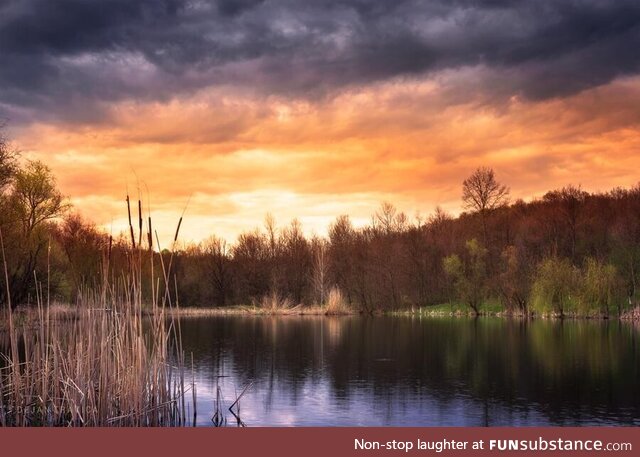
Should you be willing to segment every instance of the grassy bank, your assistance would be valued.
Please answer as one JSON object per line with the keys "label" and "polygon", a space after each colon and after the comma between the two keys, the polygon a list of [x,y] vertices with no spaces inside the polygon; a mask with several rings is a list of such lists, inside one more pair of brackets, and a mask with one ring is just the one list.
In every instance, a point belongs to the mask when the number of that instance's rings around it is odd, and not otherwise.
{"label": "grassy bank", "polygon": [[[368,314],[350,307],[337,309],[324,305],[276,307],[269,308],[253,305],[241,305],[237,306],[202,308],[204,307],[166,308],[164,312],[166,318],[177,317],[199,317],[233,315],[279,316],[331,316]],[[444,303],[436,305],[401,310],[377,311],[373,315],[407,315],[473,317],[474,313],[467,305],[456,303]],[[37,309],[23,307],[14,311],[13,318],[19,327],[35,329],[40,326]],[[81,313],[77,306],[65,304],[56,304],[51,307],[50,318],[59,321],[71,321],[78,318]],[[523,317],[523,313],[509,313],[498,303],[487,303],[479,306],[479,316],[492,316],[496,317],[517,316]],[[610,319],[640,320],[640,306],[626,311],[619,316],[615,314],[609,315]],[[584,315],[577,313],[567,313],[562,317],[576,319],[591,319],[604,317],[596,314]],[[142,317],[153,317],[153,307],[146,306],[141,309]],[[559,319],[560,316],[553,314],[529,314],[530,317],[551,318]],[[5,317],[0,317],[0,332],[8,330],[8,323]]]}
{"label": "grassy bank", "polygon": [[[214,308],[182,308],[169,311],[182,317],[199,317],[226,315],[260,315],[264,316],[275,315],[325,315],[329,316],[334,315],[415,315],[439,317],[451,316],[458,317],[472,317],[477,316],[469,306],[458,303],[444,303],[442,304],[396,310],[376,311],[372,313],[368,313],[348,307],[338,310],[319,305],[310,306],[296,305],[298,306],[266,308],[252,305]],[[607,319],[640,320],[640,306],[626,311],[619,316],[613,313],[608,316],[596,314],[581,314],[577,312],[566,312],[561,316],[551,313],[530,313],[526,314],[514,312],[508,313],[500,303],[484,303],[478,306],[478,316],[509,317],[533,317],[549,319],[559,319],[563,318],[576,319]]]}
{"label": "grassy bank", "polygon": [[409,310],[395,312],[392,314],[409,315],[446,316],[467,316],[472,317],[476,315],[481,316],[510,317],[531,317],[557,319],[611,319],[640,320],[640,306],[623,312],[619,316],[616,312],[606,315],[595,312],[587,313],[583,313],[575,311],[570,311],[566,312],[561,315],[556,313],[550,312],[543,313],[537,312],[530,312],[526,313],[518,312],[508,312],[503,306],[498,303],[484,303],[479,305],[477,314],[467,305],[456,303],[446,303],[435,305],[422,307]]}
{"label": "grassy bank", "polygon": [[[466,305],[457,303],[445,303],[442,304],[418,308],[413,312],[422,315],[445,316],[470,316],[474,314],[470,307]],[[504,309],[500,304],[490,303],[484,303],[479,305],[478,314],[486,316],[499,316],[504,314]]]}
{"label": "grassy bank", "polygon": [[[292,301],[272,298],[250,305],[243,305],[224,307],[166,307],[163,312],[166,318],[185,317],[200,317],[230,315],[283,316],[321,316],[352,315],[369,314],[350,306],[338,297],[334,297],[323,305],[292,305]],[[374,315],[405,315],[473,317],[474,313],[468,305],[457,303],[444,303],[436,305],[408,308],[400,310],[374,311]],[[13,311],[13,319],[16,326],[25,328],[36,329],[40,324],[37,309],[32,307],[20,307]],[[49,306],[49,318],[59,321],[71,321],[80,317],[81,309],[75,305],[56,303]],[[497,317],[512,316],[525,317],[523,313],[508,313],[499,302],[490,302],[479,305],[478,316],[493,316]],[[640,320],[640,306],[626,310],[619,316],[614,313],[607,318],[629,320]],[[581,314],[577,312],[566,312],[562,318],[583,319],[606,318],[598,314]],[[146,317],[153,317],[155,308],[151,305],[147,304],[141,307],[141,316]],[[559,315],[551,313],[528,313],[529,317],[552,318],[559,319]],[[8,330],[8,322],[4,315],[0,315],[0,332]]]}

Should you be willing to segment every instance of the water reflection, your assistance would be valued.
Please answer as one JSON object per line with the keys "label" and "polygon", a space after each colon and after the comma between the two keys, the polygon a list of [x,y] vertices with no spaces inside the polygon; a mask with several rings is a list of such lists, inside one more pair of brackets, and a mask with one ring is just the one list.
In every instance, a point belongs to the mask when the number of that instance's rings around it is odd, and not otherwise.
{"label": "water reflection", "polygon": [[185,352],[193,354],[198,393],[198,425],[211,425],[217,386],[221,388],[228,406],[248,383],[254,383],[241,400],[241,418],[248,425],[344,426],[351,425],[437,426],[442,425],[533,425],[640,424],[640,346],[637,328],[620,322],[568,321],[563,322],[492,319],[443,319],[408,317],[284,317],[223,316],[208,318],[186,318],[181,321]]}

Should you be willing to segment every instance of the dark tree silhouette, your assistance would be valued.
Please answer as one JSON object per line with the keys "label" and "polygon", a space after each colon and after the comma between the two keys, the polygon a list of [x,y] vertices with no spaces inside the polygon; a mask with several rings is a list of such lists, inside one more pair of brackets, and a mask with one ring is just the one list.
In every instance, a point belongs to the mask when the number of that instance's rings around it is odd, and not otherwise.
{"label": "dark tree silhouette", "polygon": [[487,225],[487,212],[508,204],[509,188],[501,184],[495,179],[495,175],[493,169],[485,167],[479,167],[473,174],[463,181],[463,193],[462,198],[465,209],[480,213],[483,230],[484,242],[486,246],[488,242]]}
{"label": "dark tree silhouette", "polygon": [[17,152],[10,149],[8,142],[2,132],[3,125],[0,122],[0,196],[3,191],[11,182],[17,169]]}

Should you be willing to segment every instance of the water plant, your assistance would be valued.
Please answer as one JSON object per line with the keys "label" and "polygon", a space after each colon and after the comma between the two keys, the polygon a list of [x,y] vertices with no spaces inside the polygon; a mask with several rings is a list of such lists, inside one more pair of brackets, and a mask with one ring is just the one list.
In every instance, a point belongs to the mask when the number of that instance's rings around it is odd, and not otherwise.
{"label": "water plant", "polygon": [[[128,269],[117,275],[110,273],[111,245],[103,254],[103,282],[98,288],[82,288],[78,293],[75,318],[64,322],[51,318],[51,303],[47,283],[35,278],[38,290],[36,316],[29,326],[16,324],[11,303],[7,263],[4,253],[4,242],[0,231],[4,276],[8,299],[5,308],[9,349],[1,354],[0,371],[0,424],[4,426],[174,426],[187,424],[187,392],[196,388],[194,380],[189,387],[185,381],[185,367],[179,323],[168,309],[177,306],[177,300],[172,302],[169,290],[170,267],[161,262],[164,291],[160,290],[160,278],[154,276],[154,257],[151,218],[148,219],[147,250],[142,248],[142,203],[138,201],[140,235],[137,244],[130,221],[131,248],[128,252]],[[150,261],[152,300],[143,301],[142,263]],[[131,222],[130,203],[127,195],[128,214]],[[195,390],[191,406],[195,410]]]}

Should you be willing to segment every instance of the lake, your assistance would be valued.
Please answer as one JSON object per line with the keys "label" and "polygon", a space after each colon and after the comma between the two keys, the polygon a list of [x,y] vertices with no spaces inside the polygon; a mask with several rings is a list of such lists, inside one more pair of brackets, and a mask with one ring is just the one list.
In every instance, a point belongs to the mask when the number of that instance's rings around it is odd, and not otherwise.
{"label": "lake", "polygon": [[[567,320],[563,321],[486,318],[381,317],[263,316],[184,317],[181,321],[184,349],[189,361],[192,353],[197,390],[197,425],[210,426],[219,386],[225,410],[245,387],[249,387],[240,402],[240,418],[246,426],[517,426],[572,425],[640,425],[640,329],[628,323],[612,321]],[[237,421],[228,413],[227,425],[237,425]]]}

